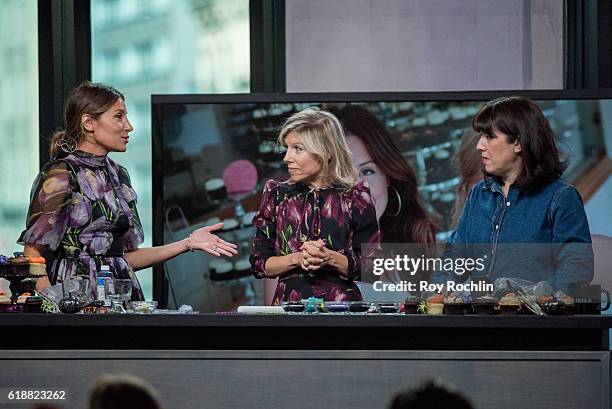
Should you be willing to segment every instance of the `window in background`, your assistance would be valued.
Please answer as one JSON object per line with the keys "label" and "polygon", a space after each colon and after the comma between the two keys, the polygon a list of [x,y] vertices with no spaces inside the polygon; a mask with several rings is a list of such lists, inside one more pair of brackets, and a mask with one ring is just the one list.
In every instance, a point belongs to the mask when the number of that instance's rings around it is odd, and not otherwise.
{"label": "window in background", "polygon": [[[154,0],[147,2],[135,0],[91,0],[92,39],[92,81],[113,85],[124,93],[131,122],[134,126],[127,153],[112,155],[113,159],[128,169],[132,182],[139,196],[138,208],[145,232],[145,246],[151,246],[152,234],[151,127],[150,94],[186,93],[233,93],[250,92],[250,81],[249,0]],[[151,269],[138,273],[146,296],[149,300],[152,295]]]}
{"label": "window in background", "polygon": [[5,254],[24,250],[16,241],[25,226],[31,185],[39,169],[38,112],[38,32],[32,27],[37,27],[37,1],[3,0],[0,4],[0,79],[0,136],[0,183],[4,193],[0,197],[0,253]]}
{"label": "window in background", "polygon": [[411,91],[564,89],[564,22],[567,2],[556,0],[520,1],[494,0],[389,0],[385,1],[355,0],[316,1],[305,0],[286,0],[286,88],[288,92]]}

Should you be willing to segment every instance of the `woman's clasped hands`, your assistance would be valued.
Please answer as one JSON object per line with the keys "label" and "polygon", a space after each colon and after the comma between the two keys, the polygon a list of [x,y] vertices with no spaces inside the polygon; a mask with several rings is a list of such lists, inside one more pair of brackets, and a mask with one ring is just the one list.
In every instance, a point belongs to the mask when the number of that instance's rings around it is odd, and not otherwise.
{"label": "woman's clasped hands", "polygon": [[333,251],[325,247],[325,242],[320,239],[315,241],[307,241],[302,244],[300,248],[301,252],[301,261],[300,265],[302,269],[311,271],[320,269],[320,268],[330,264],[332,260]]}

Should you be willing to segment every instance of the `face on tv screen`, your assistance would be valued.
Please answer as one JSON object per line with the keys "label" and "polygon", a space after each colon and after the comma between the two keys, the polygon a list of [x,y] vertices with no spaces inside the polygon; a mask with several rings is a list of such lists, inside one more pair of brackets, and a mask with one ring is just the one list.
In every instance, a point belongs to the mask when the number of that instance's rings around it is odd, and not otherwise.
{"label": "face on tv screen", "polygon": [[[187,253],[165,263],[165,295],[169,308],[187,304],[202,312],[234,311],[240,305],[263,305],[269,302],[275,283],[254,278],[250,273],[249,257],[254,230],[252,219],[259,206],[264,183],[271,178],[282,182],[289,177],[283,158],[285,148],[276,142],[283,122],[294,113],[311,106],[317,106],[335,113],[344,125],[348,144],[360,177],[368,183],[376,206],[377,218],[396,213],[399,205],[394,191],[387,188],[390,175],[398,167],[409,170],[413,175],[421,205],[435,228],[437,242],[445,242],[455,227],[465,197],[470,188],[482,178],[480,153],[476,148],[478,136],[472,129],[472,119],[486,100],[392,101],[323,103],[315,101],[289,102],[158,103],[154,108],[158,149],[162,154],[155,156],[161,173],[154,176],[158,187],[160,208],[156,209],[156,225],[163,226],[160,245],[184,238],[196,228],[222,221],[225,227],[218,233],[221,237],[238,245],[239,255],[230,259],[215,258],[202,252]],[[609,100],[584,100],[559,99],[536,101],[546,116],[555,134],[559,148],[570,161],[563,177],[570,182],[581,174],[584,165],[604,151],[605,128],[600,118],[610,115],[611,105]],[[384,150],[367,141],[363,133],[375,133],[370,139],[389,138],[393,148],[400,152],[403,164],[384,161]],[[354,105],[374,116],[376,123],[361,127],[360,121],[343,118],[343,109],[348,105]]]}

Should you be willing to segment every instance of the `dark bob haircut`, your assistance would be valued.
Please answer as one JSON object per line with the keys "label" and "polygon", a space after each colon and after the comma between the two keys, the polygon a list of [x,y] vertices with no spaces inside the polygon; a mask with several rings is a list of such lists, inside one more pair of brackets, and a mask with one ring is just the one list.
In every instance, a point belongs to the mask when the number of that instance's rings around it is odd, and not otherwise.
{"label": "dark bob haircut", "polygon": [[554,135],[548,121],[539,107],[530,99],[518,96],[499,98],[488,102],[483,106],[473,119],[473,129],[477,132],[486,136],[492,136],[495,130],[505,134],[509,143],[520,142],[523,168],[521,173],[514,185],[524,192],[531,193],[545,186],[559,178],[567,167],[567,162],[562,160],[556,144]]}

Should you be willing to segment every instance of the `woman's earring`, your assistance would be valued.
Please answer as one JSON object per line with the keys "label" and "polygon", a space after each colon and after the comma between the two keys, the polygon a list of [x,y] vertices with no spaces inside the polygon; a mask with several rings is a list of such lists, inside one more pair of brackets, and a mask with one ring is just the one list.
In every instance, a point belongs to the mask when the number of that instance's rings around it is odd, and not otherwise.
{"label": "woman's earring", "polygon": [[58,144],[61,150],[68,154],[72,153],[76,150],[77,146],[77,141],[72,138],[67,138],[63,136],[58,139]]}
{"label": "woman's earring", "polygon": [[389,216],[393,217],[397,217],[400,214],[402,206],[402,202],[400,194],[396,187],[392,186],[394,185],[389,185],[389,189],[390,188],[394,191],[397,198],[398,205],[397,209],[394,213]]}

